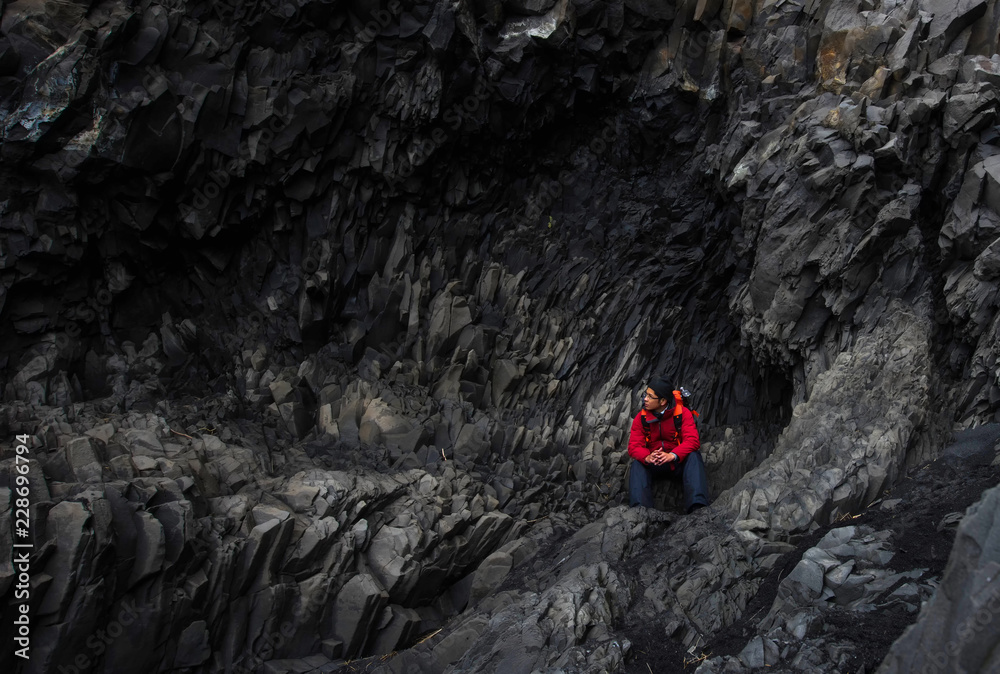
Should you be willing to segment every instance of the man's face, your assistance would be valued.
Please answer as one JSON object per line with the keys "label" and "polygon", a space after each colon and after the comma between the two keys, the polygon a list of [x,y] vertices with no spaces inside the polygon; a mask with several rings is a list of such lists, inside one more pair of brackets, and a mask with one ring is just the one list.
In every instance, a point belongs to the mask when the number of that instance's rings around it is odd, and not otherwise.
{"label": "man's face", "polygon": [[660,412],[666,405],[668,400],[658,397],[651,388],[647,388],[646,392],[643,397],[643,408],[649,411]]}

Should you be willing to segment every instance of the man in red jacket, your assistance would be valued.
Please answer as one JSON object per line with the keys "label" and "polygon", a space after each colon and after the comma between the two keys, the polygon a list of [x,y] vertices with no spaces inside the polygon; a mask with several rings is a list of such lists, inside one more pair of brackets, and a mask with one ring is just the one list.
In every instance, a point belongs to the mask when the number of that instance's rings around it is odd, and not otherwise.
{"label": "man in red jacket", "polygon": [[[643,408],[633,420],[628,448],[629,455],[634,459],[629,476],[630,505],[653,507],[652,480],[665,477],[680,478],[683,482],[685,510],[689,513],[709,503],[707,476],[699,450],[700,440],[692,412],[683,405],[681,397],[664,378],[657,377],[651,381],[643,398]],[[675,417],[680,417],[679,429]]]}

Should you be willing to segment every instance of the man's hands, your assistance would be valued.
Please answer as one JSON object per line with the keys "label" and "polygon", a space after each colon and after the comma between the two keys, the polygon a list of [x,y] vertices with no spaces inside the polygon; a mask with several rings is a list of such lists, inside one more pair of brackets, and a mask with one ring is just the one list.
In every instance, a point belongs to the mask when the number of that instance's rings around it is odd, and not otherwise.
{"label": "man's hands", "polygon": [[646,458],[646,462],[652,465],[663,465],[676,460],[677,456],[672,452],[667,452],[661,449],[655,451]]}

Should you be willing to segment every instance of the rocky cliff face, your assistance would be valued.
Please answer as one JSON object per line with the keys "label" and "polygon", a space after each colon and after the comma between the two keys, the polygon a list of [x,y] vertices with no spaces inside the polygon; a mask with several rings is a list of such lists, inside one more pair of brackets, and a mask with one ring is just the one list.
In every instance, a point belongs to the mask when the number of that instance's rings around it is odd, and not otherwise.
{"label": "rocky cliff face", "polygon": [[[997,564],[987,497],[960,531],[951,565],[892,567],[898,544],[886,522],[841,526],[884,505],[907,474],[941,455],[951,433],[996,421],[1000,183],[997,117],[1000,16],[992,2],[653,3],[532,0],[457,2],[20,2],[5,4],[0,22],[3,206],[0,216],[0,304],[4,403],[1,427],[16,443],[2,455],[0,540],[31,544],[31,661],[10,659],[25,671],[331,671],[357,665],[394,671],[621,671],[639,662],[643,625],[711,672],[770,666],[846,672],[857,661],[848,639],[823,640],[820,632],[892,603],[906,614],[875,659],[933,596],[885,666],[904,670],[937,660],[904,649],[934,624],[958,631],[981,606],[978,577]],[[659,494],[665,515],[626,508],[627,427],[650,375],[662,374],[694,391],[715,504],[695,517],[677,518],[674,490]],[[969,441],[982,452],[953,470],[956,484],[975,469],[980,492],[996,482],[989,433]],[[0,556],[0,594],[15,596],[20,570]],[[18,497],[30,502],[30,535],[18,534]],[[710,659],[708,648],[725,636],[746,645]],[[937,527],[948,546],[960,516]]]}

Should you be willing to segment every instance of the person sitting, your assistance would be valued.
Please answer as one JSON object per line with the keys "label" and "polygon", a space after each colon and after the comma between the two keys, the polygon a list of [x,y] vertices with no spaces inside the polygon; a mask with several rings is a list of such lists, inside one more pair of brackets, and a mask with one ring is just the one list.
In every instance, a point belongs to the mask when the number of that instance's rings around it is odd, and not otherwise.
{"label": "person sitting", "polygon": [[699,451],[700,439],[692,412],[684,404],[680,391],[675,391],[663,377],[657,377],[650,382],[643,397],[643,407],[633,420],[627,451],[633,460],[630,471],[629,482],[630,505],[653,507],[652,480],[668,477],[682,480],[685,511],[689,513],[710,503],[706,471]]}

